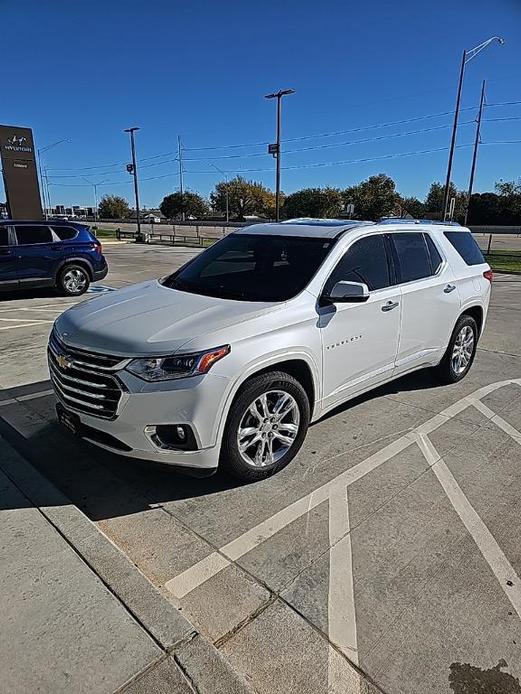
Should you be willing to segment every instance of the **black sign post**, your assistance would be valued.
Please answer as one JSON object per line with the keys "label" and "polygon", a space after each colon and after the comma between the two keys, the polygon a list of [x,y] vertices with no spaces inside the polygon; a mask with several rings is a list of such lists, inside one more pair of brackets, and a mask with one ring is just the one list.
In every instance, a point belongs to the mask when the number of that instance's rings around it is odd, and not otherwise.
{"label": "black sign post", "polygon": [[0,125],[0,154],[2,163],[4,186],[6,194],[9,215],[11,219],[43,219],[43,214],[36,166],[35,153],[32,130],[24,127]]}

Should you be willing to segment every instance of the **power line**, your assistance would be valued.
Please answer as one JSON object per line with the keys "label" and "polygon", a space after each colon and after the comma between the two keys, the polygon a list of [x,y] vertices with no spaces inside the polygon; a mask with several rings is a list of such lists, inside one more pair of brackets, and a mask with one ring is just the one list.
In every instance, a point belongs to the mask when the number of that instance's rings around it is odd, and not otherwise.
{"label": "power line", "polygon": [[[379,123],[343,130],[316,133],[282,140],[287,143],[335,136],[388,127],[453,115],[454,111],[446,111],[393,121]],[[269,142],[255,142],[199,147],[183,147],[184,152],[207,151],[223,149],[232,149],[250,147],[266,146]],[[125,165],[124,161],[85,167],[64,168],[50,167],[47,171],[90,171],[101,169],[112,168]],[[142,158],[139,161],[149,161],[163,157],[176,155],[176,151],[169,151]],[[521,104],[521,100],[516,101],[492,103],[487,105],[488,108],[509,106]],[[243,158],[263,156],[263,153],[254,153],[249,155],[236,155]],[[178,157],[173,158],[157,164],[157,165],[176,162]],[[470,111],[475,110],[476,106],[462,108],[461,111]],[[518,117],[508,117],[504,120],[516,120]],[[388,137],[396,137],[401,135],[396,134]],[[501,119],[486,119],[492,121]],[[439,126],[440,128],[449,126]],[[233,158],[230,154],[228,158]],[[206,160],[201,157],[201,161]]]}

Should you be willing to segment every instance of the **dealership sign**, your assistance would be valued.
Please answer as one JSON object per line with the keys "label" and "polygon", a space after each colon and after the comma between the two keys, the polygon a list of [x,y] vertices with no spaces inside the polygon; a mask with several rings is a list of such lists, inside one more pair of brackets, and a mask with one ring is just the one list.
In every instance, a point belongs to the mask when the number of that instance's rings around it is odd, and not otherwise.
{"label": "dealership sign", "polygon": [[10,218],[15,219],[42,219],[43,215],[37,173],[32,129],[23,127],[0,125],[0,153],[2,165],[5,191]]}

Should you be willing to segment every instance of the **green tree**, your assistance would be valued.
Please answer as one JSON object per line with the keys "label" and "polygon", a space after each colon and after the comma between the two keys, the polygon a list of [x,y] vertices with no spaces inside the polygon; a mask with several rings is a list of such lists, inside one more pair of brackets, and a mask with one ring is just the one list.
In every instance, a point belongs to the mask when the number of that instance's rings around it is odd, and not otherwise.
{"label": "green tree", "polygon": [[468,225],[489,225],[506,223],[503,220],[500,196],[494,193],[484,192],[486,193],[477,193],[472,195],[469,207]]}
{"label": "green tree", "polygon": [[161,213],[168,219],[180,219],[184,213],[185,218],[200,218],[204,216],[208,213],[209,209],[207,202],[199,194],[189,191],[182,192],[176,192],[165,196],[160,205]]}
{"label": "green tree", "polygon": [[425,204],[415,197],[406,197],[399,199],[399,204],[401,208],[401,216],[407,216],[409,215],[415,219],[419,219],[423,217],[425,213]]}
{"label": "green tree", "polygon": [[247,180],[238,176],[228,182],[222,181],[216,184],[214,192],[210,196],[212,205],[216,211],[226,213],[226,195],[228,191],[229,209],[230,215],[241,220],[247,215],[254,215],[265,216],[270,218],[274,216],[275,206],[275,194],[260,183]]}
{"label": "green tree", "polygon": [[375,220],[392,214],[399,199],[393,179],[382,173],[370,177],[357,185],[346,188],[342,193],[345,205],[354,204],[355,208],[355,216],[360,219]]}
{"label": "green tree", "polygon": [[285,218],[306,217],[324,218],[325,217],[336,217],[342,212],[343,206],[343,200],[341,190],[334,188],[327,187],[325,188],[309,188],[298,191],[287,196],[284,202],[282,213]]}
{"label": "green tree", "polygon": [[127,200],[122,197],[115,195],[104,195],[100,201],[98,207],[98,216],[102,219],[125,219],[130,213],[130,208]]}
{"label": "green tree", "polygon": [[499,210],[501,221],[500,223],[508,225],[518,225],[521,221],[521,180],[515,181],[505,181],[501,180],[495,184],[495,189],[498,196]]}
{"label": "green tree", "polygon": [[[439,182],[433,182],[425,199],[425,209],[430,218],[441,219],[443,214],[444,185]],[[463,191],[459,191],[451,181],[449,188],[449,203],[452,198],[456,198],[455,208],[453,218],[458,221],[462,221],[464,217],[466,204],[467,194]]]}

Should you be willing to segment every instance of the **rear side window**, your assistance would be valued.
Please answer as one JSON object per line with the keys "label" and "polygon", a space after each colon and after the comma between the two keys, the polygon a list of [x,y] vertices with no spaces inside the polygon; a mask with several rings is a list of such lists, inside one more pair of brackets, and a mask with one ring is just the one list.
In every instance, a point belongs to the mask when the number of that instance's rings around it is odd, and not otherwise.
{"label": "rear side window", "polygon": [[431,259],[425,238],[422,233],[397,233],[389,235],[395,248],[398,261],[398,283],[404,283],[429,277],[433,274],[431,266]]}
{"label": "rear side window", "polygon": [[367,284],[370,291],[390,286],[389,269],[383,235],[372,235],[356,241],[346,252],[330,276],[325,286],[325,292],[330,291],[337,282],[342,281],[360,282]]}
{"label": "rear side window", "polygon": [[75,229],[70,227],[52,226],[52,229],[57,236],[61,240],[66,240],[75,238],[79,232]]}
{"label": "rear side window", "polygon": [[464,231],[448,231],[443,233],[467,265],[474,265],[483,264],[486,262],[478,245],[471,233]]}
{"label": "rear side window", "polygon": [[22,226],[15,226],[15,230],[18,244],[28,244],[49,243],[53,241],[52,233],[50,228],[46,226],[28,225]]}
{"label": "rear side window", "polygon": [[8,236],[8,228],[6,227],[1,227],[0,225],[0,246],[5,246],[9,245]]}
{"label": "rear side window", "polygon": [[436,274],[440,268],[443,261],[441,256],[433,241],[429,234],[425,234],[425,240],[426,240],[430,256],[432,269],[432,274]]}

